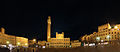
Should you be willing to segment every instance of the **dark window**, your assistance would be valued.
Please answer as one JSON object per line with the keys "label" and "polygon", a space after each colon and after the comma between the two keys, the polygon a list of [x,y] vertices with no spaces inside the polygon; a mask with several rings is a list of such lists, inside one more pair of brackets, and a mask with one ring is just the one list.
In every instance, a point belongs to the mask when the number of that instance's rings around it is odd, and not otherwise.
{"label": "dark window", "polygon": [[115,34],[115,38],[116,40],[116,36]]}
{"label": "dark window", "polygon": [[113,40],[113,36],[112,34],[112,38]]}
{"label": "dark window", "polygon": [[116,33],[119,34],[119,33],[120,32]]}
{"label": "dark window", "polygon": [[86,41],[86,36],[85,39]]}
{"label": "dark window", "polygon": [[106,29],[108,29],[107,27]]}
{"label": "dark window", "polygon": [[113,35],[113,32],[112,33]]}
{"label": "dark window", "polygon": [[116,32],[115,33],[116,35]]}

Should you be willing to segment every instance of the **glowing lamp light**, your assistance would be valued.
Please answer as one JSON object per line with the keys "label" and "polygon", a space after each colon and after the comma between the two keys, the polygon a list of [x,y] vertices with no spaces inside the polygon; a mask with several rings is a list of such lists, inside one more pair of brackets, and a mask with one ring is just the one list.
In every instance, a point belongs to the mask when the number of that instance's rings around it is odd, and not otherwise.
{"label": "glowing lamp light", "polygon": [[7,46],[11,47],[14,45],[10,44]]}
{"label": "glowing lamp light", "polygon": [[119,30],[118,28],[117,30]]}
{"label": "glowing lamp light", "polygon": [[112,31],[114,30],[113,28]]}
{"label": "glowing lamp light", "polygon": [[8,44],[9,44],[9,41],[5,42]]}
{"label": "glowing lamp light", "polygon": [[38,45],[35,46],[38,47]]}
{"label": "glowing lamp light", "polygon": [[110,38],[109,34],[108,36],[107,34],[107,38]]}
{"label": "glowing lamp light", "polygon": [[25,45],[28,45],[26,42]]}
{"label": "glowing lamp light", "polygon": [[8,45],[10,50],[12,50],[13,46],[14,45],[10,44]]}
{"label": "glowing lamp light", "polygon": [[101,42],[104,42],[104,40],[101,40]]}
{"label": "glowing lamp light", "polygon": [[20,45],[19,41],[17,44]]}
{"label": "glowing lamp light", "polygon": [[108,28],[111,29],[111,26]]}
{"label": "glowing lamp light", "polygon": [[45,48],[45,46],[41,47],[44,48]]}
{"label": "glowing lamp light", "polygon": [[8,47],[5,45],[0,45],[3,47]]}
{"label": "glowing lamp light", "polygon": [[91,43],[93,44],[89,44],[89,46],[95,46],[95,43]]}
{"label": "glowing lamp light", "polygon": [[97,40],[100,40],[100,37],[96,37]]}
{"label": "glowing lamp light", "polygon": [[50,38],[49,35],[48,38]]}
{"label": "glowing lamp light", "polygon": [[119,27],[116,26],[113,28],[117,29]]}
{"label": "glowing lamp light", "polygon": [[36,41],[36,39],[33,39],[33,41]]}

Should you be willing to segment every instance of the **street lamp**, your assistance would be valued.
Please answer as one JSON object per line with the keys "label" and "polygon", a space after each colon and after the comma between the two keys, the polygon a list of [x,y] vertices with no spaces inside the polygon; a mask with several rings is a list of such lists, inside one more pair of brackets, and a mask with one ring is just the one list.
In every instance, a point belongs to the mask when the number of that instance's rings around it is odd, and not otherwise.
{"label": "street lamp", "polygon": [[97,40],[96,44],[97,46],[97,44],[100,40],[100,37],[96,37],[96,42]]}
{"label": "street lamp", "polygon": [[109,36],[108,34],[106,38],[110,39],[110,35]]}
{"label": "street lamp", "polygon": [[104,40],[101,40],[101,42],[104,42]]}
{"label": "street lamp", "polygon": [[116,26],[113,28],[117,29],[119,27]]}
{"label": "street lamp", "polygon": [[11,42],[8,41],[5,43],[9,44]]}
{"label": "street lamp", "polygon": [[111,26],[108,28],[111,29]]}
{"label": "street lamp", "polygon": [[16,43],[19,45],[20,45],[20,42]]}
{"label": "street lamp", "polygon": [[106,35],[108,36],[105,38],[109,39],[107,40],[110,41],[110,35]]}
{"label": "street lamp", "polygon": [[36,39],[33,39],[33,41],[36,41]]}
{"label": "street lamp", "polygon": [[29,44],[25,43],[26,46]]}
{"label": "street lamp", "polygon": [[96,37],[96,40],[99,41],[100,39],[100,37]]}

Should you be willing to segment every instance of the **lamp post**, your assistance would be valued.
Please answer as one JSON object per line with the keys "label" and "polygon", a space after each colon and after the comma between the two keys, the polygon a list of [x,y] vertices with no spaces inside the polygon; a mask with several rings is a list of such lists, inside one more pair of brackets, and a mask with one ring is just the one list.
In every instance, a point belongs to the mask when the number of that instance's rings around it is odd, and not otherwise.
{"label": "lamp post", "polygon": [[113,28],[117,29],[119,27],[116,26]]}
{"label": "lamp post", "polygon": [[20,46],[20,42],[18,42],[17,45]]}
{"label": "lamp post", "polygon": [[110,42],[110,35],[107,35],[106,39],[107,37],[109,44]]}
{"label": "lamp post", "polygon": [[9,41],[5,42],[8,44],[9,44]]}
{"label": "lamp post", "polygon": [[33,39],[34,43],[36,40],[37,39]]}
{"label": "lamp post", "polygon": [[109,40],[110,39],[110,35],[107,35],[107,37],[105,37]]}
{"label": "lamp post", "polygon": [[96,40],[99,44],[100,38],[100,37],[96,37]]}
{"label": "lamp post", "polygon": [[28,46],[28,43],[25,43],[26,46]]}
{"label": "lamp post", "polygon": [[96,40],[99,41],[100,41],[100,37],[96,37]]}

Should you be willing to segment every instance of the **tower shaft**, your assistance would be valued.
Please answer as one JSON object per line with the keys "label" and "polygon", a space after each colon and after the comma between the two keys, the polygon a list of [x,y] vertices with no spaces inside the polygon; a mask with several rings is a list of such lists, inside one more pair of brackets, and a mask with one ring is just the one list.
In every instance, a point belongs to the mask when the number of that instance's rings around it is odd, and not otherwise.
{"label": "tower shaft", "polygon": [[52,17],[48,16],[47,25],[47,41],[50,41],[51,35],[51,18]]}

